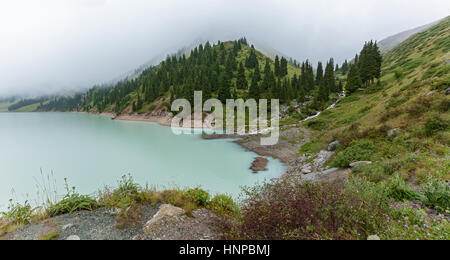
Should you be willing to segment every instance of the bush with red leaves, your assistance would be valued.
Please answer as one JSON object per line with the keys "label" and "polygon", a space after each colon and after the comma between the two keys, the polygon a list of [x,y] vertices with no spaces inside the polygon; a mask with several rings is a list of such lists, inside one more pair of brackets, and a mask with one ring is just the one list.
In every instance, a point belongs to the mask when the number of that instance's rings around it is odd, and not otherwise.
{"label": "bush with red leaves", "polygon": [[320,240],[331,239],[335,240],[348,239],[364,239],[382,229],[386,224],[385,220],[389,210],[384,200],[376,198],[376,192],[372,191],[371,196],[365,196],[367,192],[359,191],[355,185],[346,183],[341,184],[311,183],[302,183],[297,180],[290,179],[257,186],[246,191],[247,198],[242,203],[239,213],[234,217],[222,221],[221,226],[229,239],[280,240]]}

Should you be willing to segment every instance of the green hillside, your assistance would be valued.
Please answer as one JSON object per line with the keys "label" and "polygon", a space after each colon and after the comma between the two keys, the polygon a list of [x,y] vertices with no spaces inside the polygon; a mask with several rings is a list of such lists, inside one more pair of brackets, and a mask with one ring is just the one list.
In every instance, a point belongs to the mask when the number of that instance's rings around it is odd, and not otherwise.
{"label": "green hillside", "polygon": [[380,82],[365,89],[361,89],[344,99],[334,109],[323,112],[317,119],[304,123],[314,131],[314,146],[325,147],[330,142],[338,139],[341,143],[338,154],[330,162],[330,166],[345,167],[352,161],[373,161],[372,165],[361,167],[352,174],[365,177],[372,182],[389,181],[397,175],[417,190],[435,180],[446,181],[450,180],[450,133],[449,129],[450,121],[450,96],[445,93],[450,86],[450,17],[440,23],[423,32],[419,33],[383,56],[382,75]]}

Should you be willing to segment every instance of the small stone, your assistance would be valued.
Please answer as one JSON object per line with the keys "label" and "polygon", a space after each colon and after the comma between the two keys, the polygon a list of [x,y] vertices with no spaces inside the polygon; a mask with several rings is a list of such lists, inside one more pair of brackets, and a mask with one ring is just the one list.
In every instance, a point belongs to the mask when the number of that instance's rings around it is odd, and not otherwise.
{"label": "small stone", "polygon": [[450,87],[446,89],[445,94],[446,95],[450,95]]}
{"label": "small stone", "polygon": [[67,224],[62,227],[62,230],[65,231],[73,227],[74,225],[70,223],[71,224]]}
{"label": "small stone", "polygon": [[372,164],[372,162],[370,161],[360,161],[358,162],[354,162],[350,164],[350,167],[355,168],[353,167],[359,166],[363,166]]}
{"label": "small stone", "polygon": [[68,237],[67,236],[66,240],[81,240],[79,236],[76,235],[72,235]]}
{"label": "small stone", "polygon": [[433,90],[429,92],[425,95],[428,96],[429,96],[435,93],[437,91]]}
{"label": "small stone", "polygon": [[396,132],[400,130],[399,128],[394,128],[396,129],[392,129],[388,131],[387,132],[387,136],[389,137],[393,136]]}
{"label": "small stone", "polygon": [[337,147],[340,143],[339,141],[335,141],[331,143],[330,143],[328,147],[328,151],[334,151],[338,148]]}
{"label": "small stone", "polygon": [[308,164],[304,165],[301,169],[301,173],[306,175],[307,174],[311,173],[312,171],[312,166],[311,164]]}
{"label": "small stone", "polygon": [[450,59],[449,59],[445,61],[444,64],[445,65],[450,64]]}
{"label": "small stone", "polygon": [[375,235],[370,235],[372,236],[369,236],[367,240],[370,241],[377,241],[381,240],[379,236]]}

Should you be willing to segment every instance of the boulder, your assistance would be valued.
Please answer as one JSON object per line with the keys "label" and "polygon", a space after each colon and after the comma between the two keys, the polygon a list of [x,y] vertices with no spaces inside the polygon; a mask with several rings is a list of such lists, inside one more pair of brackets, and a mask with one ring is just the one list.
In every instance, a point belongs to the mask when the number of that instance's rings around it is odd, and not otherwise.
{"label": "boulder", "polygon": [[186,212],[182,209],[168,204],[165,204],[161,205],[158,211],[153,217],[153,218],[148,221],[144,226],[144,232],[149,232],[153,227],[157,225],[166,218],[172,218],[178,216],[184,215],[185,213]]}
{"label": "boulder", "polygon": [[253,165],[249,168],[253,171],[256,172],[261,171],[265,171],[268,163],[269,162],[268,159],[261,157],[257,157],[252,164]]}
{"label": "boulder", "polygon": [[353,167],[360,166],[369,165],[373,163],[370,161],[357,161],[359,162],[354,162],[350,164],[350,167],[355,168]]}
{"label": "boulder", "polygon": [[338,148],[337,147],[340,143],[339,141],[335,141],[331,143],[330,143],[328,147],[328,151],[334,151]]}

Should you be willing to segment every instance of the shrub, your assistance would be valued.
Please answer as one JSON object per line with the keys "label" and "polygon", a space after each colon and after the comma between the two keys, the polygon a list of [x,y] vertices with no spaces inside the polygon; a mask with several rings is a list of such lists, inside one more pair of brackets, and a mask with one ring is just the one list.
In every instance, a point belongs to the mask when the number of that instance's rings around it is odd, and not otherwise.
{"label": "shrub", "polygon": [[85,195],[81,195],[77,193],[75,187],[73,187],[70,190],[66,178],[65,183],[67,193],[66,194],[61,201],[51,205],[47,208],[47,212],[51,218],[52,217],[69,213],[82,210],[93,210],[99,207],[95,199]]}
{"label": "shrub", "polygon": [[433,116],[432,118],[428,119],[425,123],[424,129],[427,136],[431,136],[435,134],[440,131],[447,130],[447,129],[449,126],[448,122],[442,119],[438,116]]}
{"label": "shrub", "polygon": [[394,75],[395,79],[399,80],[403,78],[404,76],[404,75],[403,71],[399,68],[398,68],[394,71]]}
{"label": "shrub", "polygon": [[196,189],[190,189],[186,191],[186,196],[192,200],[193,202],[199,206],[203,206],[203,207],[207,205],[210,199],[210,194],[207,192],[199,188],[194,188]]}
{"label": "shrub", "polygon": [[151,193],[142,192],[140,186],[135,183],[131,175],[124,175],[118,183],[118,188],[111,190],[107,187],[100,193],[99,198],[99,204],[106,207],[113,208],[119,208],[124,210],[134,205],[139,202],[150,201],[151,197]]}
{"label": "shrub", "polygon": [[324,130],[326,128],[327,124],[325,121],[318,119],[314,120],[312,120],[307,123],[307,126],[312,129],[317,131]]}
{"label": "shrub", "polygon": [[373,164],[369,165],[363,165],[355,167],[352,172],[354,174],[357,176],[362,176],[366,177],[369,181],[376,183],[380,182],[386,178],[383,166],[378,164]]}
{"label": "shrub", "polygon": [[401,177],[397,174],[390,180],[386,188],[388,196],[389,197],[394,199],[398,201],[410,200],[419,199],[420,197],[419,193],[414,191],[409,188]]}
{"label": "shrub", "polygon": [[343,151],[339,153],[335,159],[332,164],[335,167],[348,167],[352,162],[359,161],[367,161],[371,159],[373,155],[377,153],[377,149],[372,141],[366,140],[362,140],[352,144]]}
{"label": "shrub", "polygon": [[214,196],[214,197],[209,203],[207,208],[219,214],[220,215],[230,215],[236,212],[237,212],[238,208],[236,203],[234,201],[231,196],[224,194],[219,194]]}
{"label": "shrub", "polygon": [[445,213],[449,213],[450,209],[450,186],[446,183],[435,179],[431,179],[428,184],[424,185],[424,197],[425,195],[424,204],[428,206],[435,209],[440,212]]}
{"label": "shrub", "polygon": [[362,199],[357,192],[348,192],[343,184],[334,185],[325,183],[303,183],[294,177],[283,180],[265,184],[246,190],[246,196],[238,215],[221,226],[229,238],[236,239],[276,240],[295,239],[364,239],[384,225],[383,215],[386,208],[377,201],[369,198]]}
{"label": "shrub", "polygon": [[299,151],[299,155],[312,154],[317,154],[320,150],[319,144],[317,143],[312,142],[308,142],[308,143],[303,144]]}
{"label": "shrub", "polygon": [[30,224],[34,215],[36,208],[34,208],[30,205],[28,201],[25,201],[24,205],[22,205],[18,203],[13,203],[13,200],[10,200],[10,204],[8,207],[8,211],[6,212],[1,212],[1,216],[9,221],[11,221],[17,224],[22,225]]}

